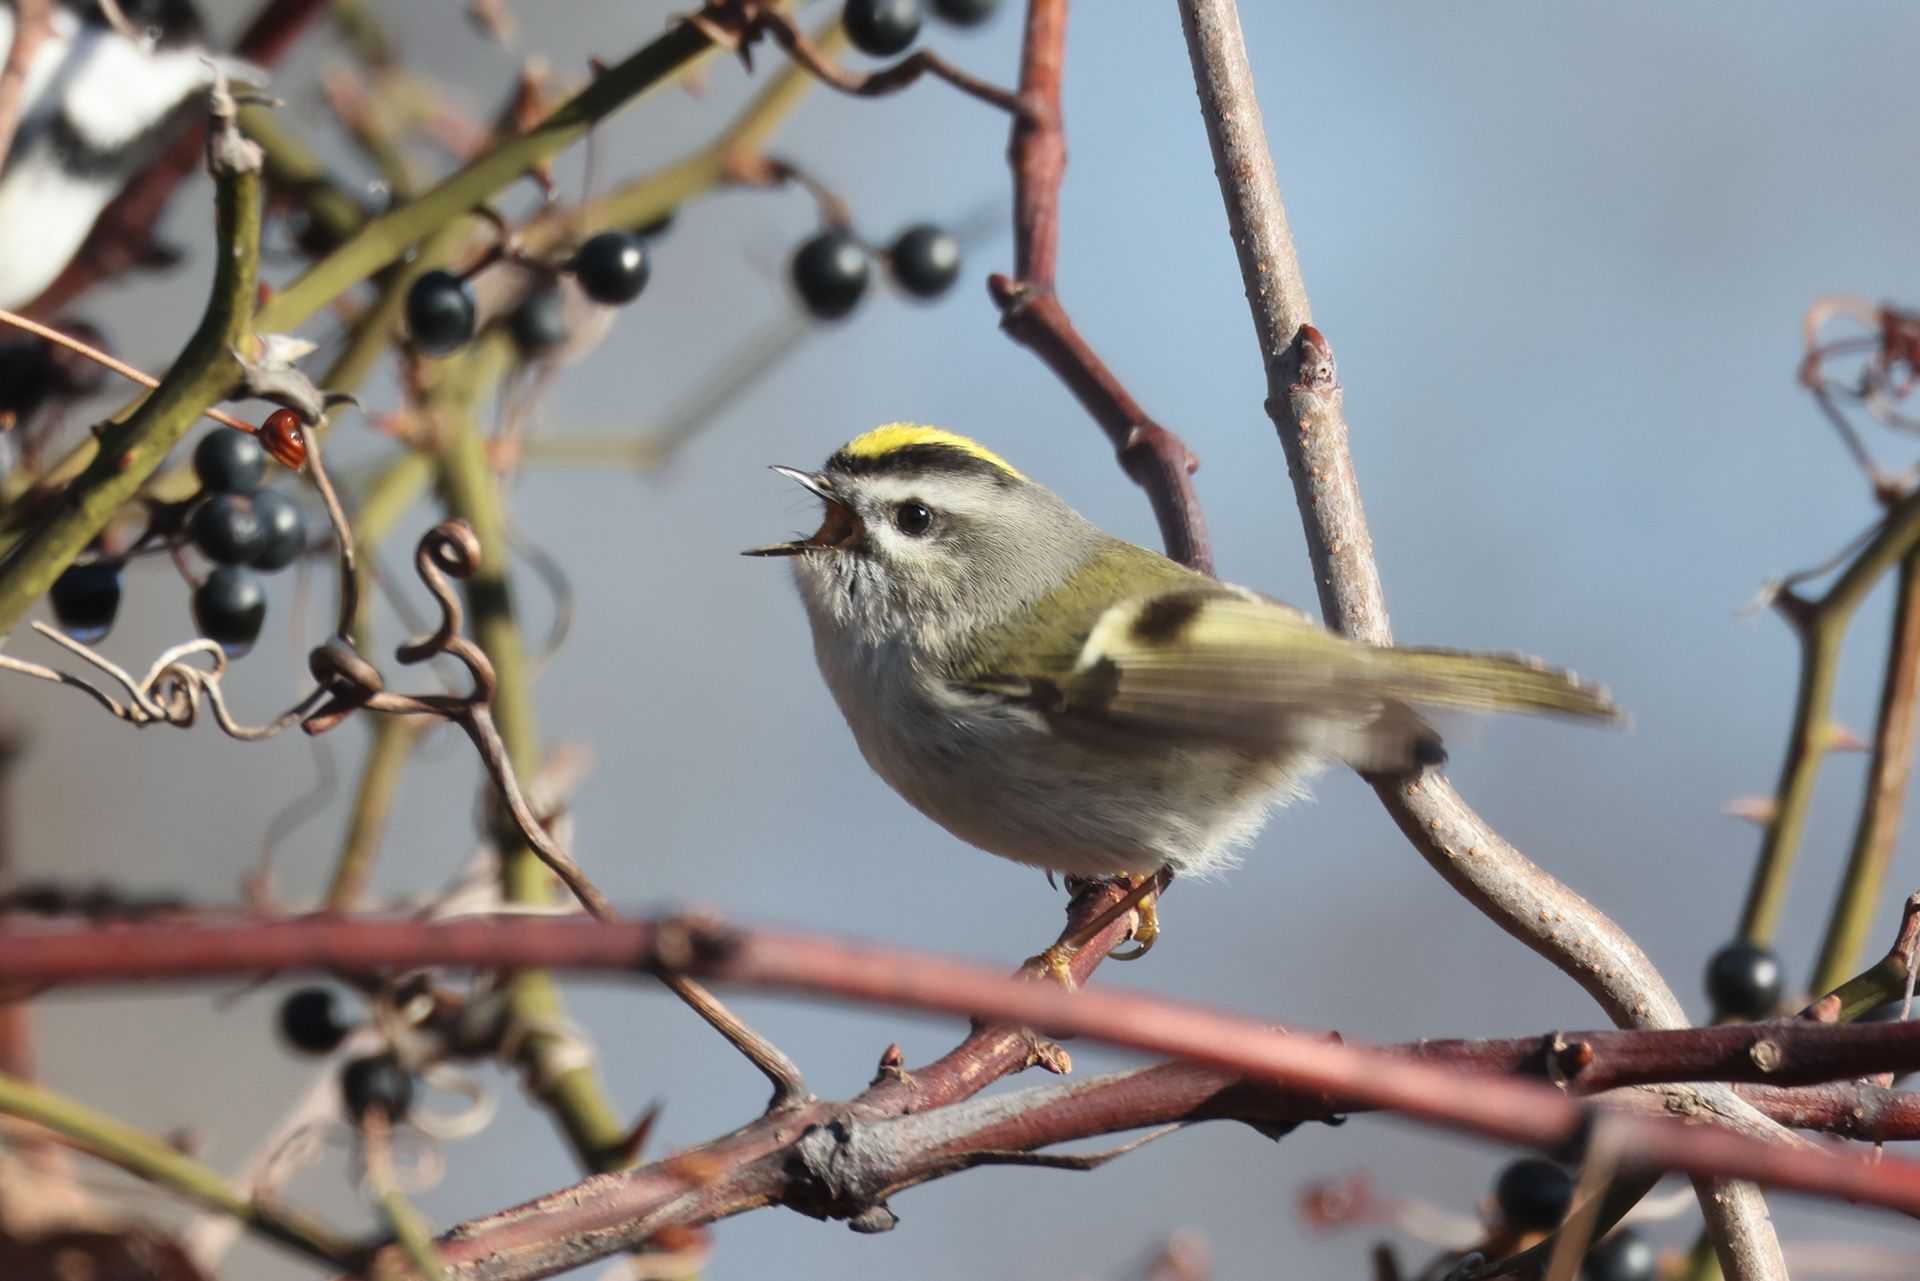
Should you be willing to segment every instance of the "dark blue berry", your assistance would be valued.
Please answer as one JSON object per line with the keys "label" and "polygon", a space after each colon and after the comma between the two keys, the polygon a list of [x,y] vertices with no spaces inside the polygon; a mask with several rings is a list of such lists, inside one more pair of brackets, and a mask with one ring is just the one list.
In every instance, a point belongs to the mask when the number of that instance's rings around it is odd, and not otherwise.
{"label": "dark blue berry", "polygon": [[72,638],[89,643],[106,635],[114,622],[122,595],[121,575],[118,567],[104,563],[71,566],[56,579],[50,591],[50,603],[57,622]]}
{"label": "dark blue berry", "polygon": [[265,453],[253,435],[233,428],[219,427],[210,432],[200,440],[193,454],[193,469],[203,489],[218,493],[251,493],[262,485],[267,463]]}
{"label": "dark blue berry", "polygon": [[343,1066],[340,1079],[343,1098],[349,1116],[358,1124],[377,1106],[390,1121],[397,1122],[404,1119],[411,1107],[414,1093],[413,1081],[391,1053],[354,1059]]}
{"label": "dark blue berry", "polygon": [[476,317],[475,303],[466,283],[450,271],[435,269],[422,274],[410,287],[405,302],[406,325],[415,347],[429,355],[442,356],[457,350],[473,336]]}
{"label": "dark blue berry", "polygon": [[258,577],[249,570],[234,566],[221,566],[214,569],[192,595],[192,611],[201,635],[218,643],[231,652],[243,652],[256,641],[261,631],[266,611],[265,591]]}
{"label": "dark blue berry", "polygon": [[260,553],[264,544],[264,531],[253,497],[245,494],[222,492],[211,495],[196,507],[189,518],[189,532],[195,544],[207,558],[221,565],[241,565],[251,563]]}
{"label": "dark blue berry", "polygon": [[1654,1281],[1658,1274],[1657,1255],[1651,1243],[1635,1228],[1623,1228],[1608,1237],[1588,1253],[1581,1271],[1582,1281]]}
{"label": "dark blue berry", "polygon": [[294,1049],[311,1055],[324,1055],[339,1047],[351,1029],[351,1025],[342,1018],[337,994],[329,988],[311,987],[297,990],[286,997],[279,1008],[278,1022],[281,1035]]}
{"label": "dark blue berry", "polygon": [[961,265],[961,253],[958,241],[942,228],[929,224],[920,224],[909,228],[899,236],[889,252],[888,259],[895,280],[904,291],[918,298],[929,299],[945,293],[957,278]]}
{"label": "dark blue berry", "polygon": [[867,255],[849,236],[827,230],[801,244],[791,263],[791,277],[803,304],[813,316],[823,319],[839,319],[850,313],[859,302],[867,287],[870,271]]}
{"label": "dark blue berry", "polygon": [[517,346],[524,355],[533,356],[561,347],[569,337],[564,296],[556,286],[549,284],[530,292],[514,309],[509,316],[509,330]]}
{"label": "dark blue berry", "polygon": [[893,57],[908,48],[918,36],[922,21],[921,0],[847,0],[843,10],[842,19],[849,41],[862,52],[877,57]]}
{"label": "dark blue berry", "polygon": [[259,549],[249,562],[253,568],[270,573],[285,568],[301,555],[307,544],[307,529],[304,513],[296,501],[281,491],[269,488],[254,495],[252,500],[261,530]]}
{"label": "dark blue berry", "polygon": [[572,261],[572,267],[582,291],[594,301],[607,305],[623,305],[638,297],[650,279],[650,263],[645,241],[630,232],[608,231],[594,236],[579,247]]}
{"label": "dark blue berry", "polygon": [[1716,1016],[1751,1020],[1764,1018],[1774,1013],[1782,994],[1782,970],[1777,956],[1771,950],[1739,940],[1724,946],[1710,958],[1706,974],[1706,987]]}
{"label": "dark blue berry", "polygon": [[1510,1227],[1523,1232],[1547,1230],[1557,1226],[1566,1214],[1572,1198],[1572,1180],[1564,1169],[1550,1161],[1532,1157],[1516,1160],[1502,1170],[1495,1184],[1495,1199],[1503,1218]]}

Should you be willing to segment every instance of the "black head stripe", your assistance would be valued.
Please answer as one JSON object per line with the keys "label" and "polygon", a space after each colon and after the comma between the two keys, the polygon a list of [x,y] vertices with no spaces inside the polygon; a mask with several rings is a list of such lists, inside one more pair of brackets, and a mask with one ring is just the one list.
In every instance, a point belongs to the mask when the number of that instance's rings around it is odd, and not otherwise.
{"label": "black head stripe", "polygon": [[1129,630],[1133,640],[1146,645],[1162,645],[1174,643],[1200,611],[1209,597],[1206,593],[1183,592],[1162,596],[1149,601],[1133,620]]}
{"label": "black head stripe", "polygon": [[827,470],[851,476],[923,475],[934,474],[976,476],[1007,484],[1015,483],[1016,478],[995,464],[963,449],[949,445],[928,443],[905,446],[879,454],[852,454],[843,448],[828,459]]}

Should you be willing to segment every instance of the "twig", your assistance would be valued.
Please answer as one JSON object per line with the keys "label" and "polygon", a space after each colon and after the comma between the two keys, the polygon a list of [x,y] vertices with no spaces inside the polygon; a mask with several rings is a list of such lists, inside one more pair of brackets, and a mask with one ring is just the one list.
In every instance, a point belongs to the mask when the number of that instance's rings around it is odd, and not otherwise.
{"label": "twig", "polygon": [[381,1109],[371,1108],[359,1125],[367,1192],[386,1220],[400,1248],[424,1281],[444,1281],[448,1274],[434,1242],[431,1226],[398,1186],[392,1164],[390,1120]]}
{"label": "twig", "polygon": [[1920,941],[1920,893],[1907,899],[1895,940],[1886,955],[1875,965],[1838,986],[1808,1006],[1801,1017],[1820,1022],[1851,1022],[1890,1002],[1901,999],[1913,978],[1912,956]]}
{"label": "twig", "polygon": [[1920,694],[1920,547],[1913,549],[1900,562],[1894,618],[1865,789],[1850,856],[1815,967],[1812,990],[1825,991],[1841,983],[1858,966],[1889,871],[1914,761],[1916,701]]}
{"label": "twig", "polygon": [[663,983],[698,1015],[717,1031],[768,1079],[774,1090],[767,1109],[770,1113],[791,1110],[810,1099],[803,1075],[795,1062],[770,1041],[743,1021],[701,985],[683,975],[669,972],[661,975]]}
{"label": "twig", "polygon": [[354,1267],[361,1252],[330,1229],[299,1212],[280,1206],[260,1203],[228,1183],[223,1177],[164,1143],[50,1091],[10,1077],[0,1076],[0,1113],[31,1121],[55,1134],[70,1145],[195,1202],[233,1217],[257,1234],[315,1260],[337,1267]]}
{"label": "twig", "polygon": [[416,198],[375,219],[262,306],[255,321],[262,331],[279,332],[297,327],[345,289],[397,260],[411,247],[457,217],[479,208],[494,194],[579,139],[599,120],[688,74],[718,50],[703,24],[680,20],[662,36],[608,70],[527,133],[499,141],[479,157]]}
{"label": "twig", "polygon": [[1784,910],[1787,889],[1824,759],[1833,746],[1835,729],[1831,712],[1841,648],[1854,613],[1881,577],[1920,546],[1920,492],[1891,507],[1877,531],[1822,596],[1810,599],[1785,591],[1776,598],[1775,607],[1791,623],[1802,652],[1795,710],[1772,813],[1768,817],[1755,875],[1742,914],[1741,933],[1752,942],[1770,942]]}
{"label": "twig", "polygon": [[1067,157],[1060,111],[1068,0],[1030,0],[1024,37],[1019,99],[1027,108],[1015,115],[1009,154],[1014,180],[1015,275],[994,275],[988,282],[1007,334],[1039,355],[1095,419],[1115,449],[1124,472],[1148,493],[1169,556],[1205,573],[1212,573],[1212,551],[1191,475],[1199,464],[1180,438],[1151,418],[1078,332],[1055,292],[1060,193]]}
{"label": "twig", "polygon": [[[1347,440],[1341,393],[1329,345],[1312,324],[1312,315],[1288,223],[1233,0],[1180,0],[1180,9],[1205,122],[1268,380],[1268,407],[1285,451],[1326,623],[1340,633],[1375,644],[1391,644],[1391,630]],[[1420,780],[1374,778],[1375,791],[1412,844],[1461,893],[1508,931],[1581,983],[1619,1021],[1642,1027],[1685,1026],[1685,1014],[1649,960],[1618,925],[1522,855],[1473,812],[1442,776]],[[1784,1281],[1785,1274],[1763,1202],[1752,1189],[1702,1187],[1702,1202],[1723,1260],[1737,1281]],[[1701,1093],[1722,1108],[1752,1112],[1723,1089]]]}
{"label": "twig", "polygon": [[842,92],[855,96],[878,97],[901,91],[927,74],[943,80],[966,94],[1009,113],[1021,115],[1040,108],[1026,99],[958,68],[929,49],[918,49],[895,64],[867,73],[852,72],[832,61],[830,54],[807,39],[786,16],[772,9],[758,9],[753,26],[770,34],[794,60],[816,78]]}

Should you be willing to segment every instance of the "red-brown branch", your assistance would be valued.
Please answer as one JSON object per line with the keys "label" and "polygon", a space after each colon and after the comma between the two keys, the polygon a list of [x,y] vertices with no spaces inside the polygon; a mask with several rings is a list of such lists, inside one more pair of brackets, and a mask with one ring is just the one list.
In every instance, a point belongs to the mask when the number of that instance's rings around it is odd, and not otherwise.
{"label": "red-brown branch", "polygon": [[[84,981],[128,981],[318,969],[451,964],[492,970],[506,965],[680,973],[756,989],[812,994],[959,1015],[974,1015],[1176,1057],[1261,1084],[1330,1095],[1503,1141],[1556,1150],[1578,1143],[1594,1113],[1556,1089],[1420,1062],[1414,1057],[1276,1031],[1256,1021],[1157,997],[1092,989],[1072,995],[1051,984],[1008,979],[972,964],[789,933],[731,928],[703,918],[668,917],[649,921],[501,920],[440,924],[310,918],[191,928],[148,925],[14,932],[0,940],[0,982],[29,987]],[[1890,1160],[1878,1165],[1760,1140],[1721,1126],[1683,1126],[1636,1117],[1611,1119],[1634,1162],[1698,1174],[1730,1175],[1920,1213],[1920,1164]],[[1760,1030],[1768,1037],[1851,1036],[1891,1044],[1920,1034],[1900,1027],[1826,1028],[1808,1021],[1790,1034],[1782,1024]],[[1710,1036],[1709,1028],[1668,1035]]]}
{"label": "red-brown branch", "polygon": [[1026,18],[1019,95],[1023,110],[1014,115],[1009,153],[1014,182],[1015,276],[995,275],[989,281],[990,294],[1001,311],[1003,330],[1038,355],[1093,416],[1111,442],[1127,475],[1149,494],[1169,557],[1209,574],[1214,568],[1209,538],[1191,476],[1198,463],[1181,439],[1149,416],[1076,329],[1056,293],[1060,191],[1067,161],[1060,99],[1069,0],[1030,0]]}
{"label": "red-brown branch", "polygon": [[[46,319],[100,281],[122,274],[151,258],[154,230],[174,190],[200,163],[204,126],[198,122],[136,176],[104,210],[74,258],[48,288],[24,310],[30,315]],[[236,43],[233,52],[238,57],[265,69],[277,64],[325,6],[325,0],[268,0]]]}

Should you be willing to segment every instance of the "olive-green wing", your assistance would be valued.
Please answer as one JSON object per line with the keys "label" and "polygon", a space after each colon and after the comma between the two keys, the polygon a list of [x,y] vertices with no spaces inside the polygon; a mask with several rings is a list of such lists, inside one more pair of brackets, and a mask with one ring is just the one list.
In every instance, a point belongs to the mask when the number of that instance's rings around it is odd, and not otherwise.
{"label": "olive-green wing", "polygon": [[1066,669],[978,674],[974,687],[1027,700],[1067,728],[1172,734],[1265,747],[1299,746],[1327,750],[1375,766],[1414,761],[1437,751],[1437,741],[1408,706],[1537,711],[1612,720],[1621,715],[1602,689],[1528,658],[1418,649],[1383,649],[1354,644],[1321,628],[1289,608],[1210,584],[1121,601],[1099,612]]}

